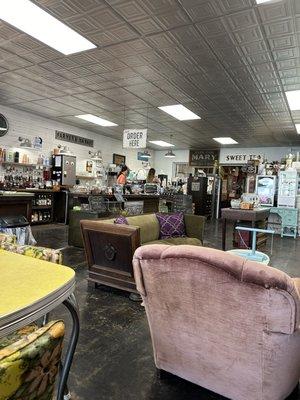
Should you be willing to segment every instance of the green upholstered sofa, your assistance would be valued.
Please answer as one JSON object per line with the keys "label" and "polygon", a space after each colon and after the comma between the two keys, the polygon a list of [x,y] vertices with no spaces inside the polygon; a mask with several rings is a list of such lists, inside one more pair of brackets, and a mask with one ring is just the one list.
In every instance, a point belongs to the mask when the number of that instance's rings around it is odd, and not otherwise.
{"label": "green upholstered sofa", "polygon": [[133,274],[132,260],[135,250],[139,247],[147,244],[163,244],[180,245],[184,244],[200,246],[203,244],[203,233],[205,221],[205,217],[188,214],[184,215],[186,236],[159,240],[160,226],[155,214],[145,214],[127,218],[128,225],[114,224],[115,219],[99,220],[81,220],[81,226],[83,239],[89,270],[88,281],[97,284],[102,284],[135,293],[137,293]]}

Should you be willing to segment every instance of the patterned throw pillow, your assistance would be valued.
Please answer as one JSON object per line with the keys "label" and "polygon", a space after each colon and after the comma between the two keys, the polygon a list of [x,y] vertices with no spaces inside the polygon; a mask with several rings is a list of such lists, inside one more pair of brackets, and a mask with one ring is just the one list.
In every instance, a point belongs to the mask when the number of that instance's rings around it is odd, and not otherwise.
{"label": "patterned throw pillow", "polygon": [[175,237],[181,237],[185,236],[185,230],[184,217],[183,213],[178,212],[180,213],[167,214],[163,214],[157,213],[156,216],[159,222],[160,228],[160,239],[165,239]]}
{"label": "patterned throw pillow", "polygon": [[122,216],[120,216],[116,218],[114,222],[116,224],[124,224],[128,225],[128,221],[127,221],[126,217]]}

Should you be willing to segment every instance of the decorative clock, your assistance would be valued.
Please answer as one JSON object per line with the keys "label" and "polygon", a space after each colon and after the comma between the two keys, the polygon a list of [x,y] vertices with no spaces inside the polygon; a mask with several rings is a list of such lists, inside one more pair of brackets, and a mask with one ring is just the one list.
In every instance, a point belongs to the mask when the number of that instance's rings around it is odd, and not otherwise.
{"label": "decorative clock", "polygon": [[0,114],[0,137],[2,137],[8,132],[8,128],[9,128],[7,119],[3,116],[5,115]]}

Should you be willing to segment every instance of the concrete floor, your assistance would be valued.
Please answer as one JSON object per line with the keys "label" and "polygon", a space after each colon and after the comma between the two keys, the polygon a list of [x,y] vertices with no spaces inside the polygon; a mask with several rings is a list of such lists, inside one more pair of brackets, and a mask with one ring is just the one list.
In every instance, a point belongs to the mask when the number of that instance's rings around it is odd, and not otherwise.
{"label": "concrete floor", "polygon": [[[60,248],[66,247],[64,251],[64,263],[76,269],[77,284],[76,293],[80,308],[81,328],[80,338],[72,368],[69,381],[74,400],[211,400],[225,400],[225,398],[176,377],[170,376],[161,381],[157,376],[153,360],[152,350],[148,328],[144,310],[140,305],[129,300],[128,295],[119,291],[102,288],[94,289],[87,286],[84,253],[81,249],[67,247],[65,226],[43,229],[35,227],[34,232],[39,244]],[[293,277],[300,276],[300,239],[286,238],[282,239],[276,236],[274,242],[274,250],[271,259],[271,265],[283,270]],[[209,247],[221,248],[220,224],[215,222],[207,222],[205,237],[205,245]],[[68,316],[62,306],[55,311],[54,318],[64,318],[68,322]],[[294,397],[300,400],[300,393]],[[270,239],[267,252],[270,252]]]}

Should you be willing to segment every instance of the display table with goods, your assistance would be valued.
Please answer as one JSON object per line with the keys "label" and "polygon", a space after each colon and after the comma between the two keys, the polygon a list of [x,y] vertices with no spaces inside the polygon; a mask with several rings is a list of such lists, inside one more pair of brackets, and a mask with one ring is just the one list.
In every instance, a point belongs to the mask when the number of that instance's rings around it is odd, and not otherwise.
{"label": "display table with goods", "polygon": [[[226,244],[227,222],[232,221],[236,225],[238,221],[240,225],[247,225],[253,228],[265,229],[267,225],[267,220],[269,216],[270,212],[270,208],[266,207],[260,207],[252,209],[246,209],[224,208],[221,210],[222,226],[222,250],[226,250]],[[262,232],[261,236],[257,235],[257,245],[258,249],[262,245],[266,243],[266,237]],[[248,234],[243,236],[243,241],[246,242],[247,246],[250,247],[251,239],[251,235],[250,231],[245,233]],[[233,244],[235,248],[240,244],[238,237],[234,230],[234,239]],[[245,246],[241,245],[241,248],[245,248]]]}
{"label": "display table with goods", "polygon": [[[15,254],[4,250],[0,250],[0,274],[1,278],[0,289],[0,339],[35,321],[44,316],[61,304],[64,304],[71,314],[73,324],[68,346],[61,369],[57,395],[57,400],[63,400],[69,372],[78,339],[79,331],[79,325],[78,310],[75,297],[73,293],[75,286],[75,273],[71,268],[18,254]],[[15,390],[19,389],[21,379],[18,378]],[[0,377],[0,385],[7,389],[6,382],[2,382]],[[2,366],[1,363],[3,361],[0,356],[0,371]],[[18,373],[18,367],[14,373]],[[11,377],[14,381],[16,377]]]}
{"label": "display table with goods", "polygon": [[203,244],[203,233],[205,221],[205,217],[188,214],[178,213],[168,214],[158,213],[156,214],[147,214],[128,217],[121,216],[115,219],[101,220],[82,220],[81,225],[84,244],[88,265],[88,280],[95,285],[101,284],[117,288],[134,293],[137,293],[133,275],[132,262],[134,251],[139,247],[148,244],[164,244],[177,245],[186,244],[200,246]]}

